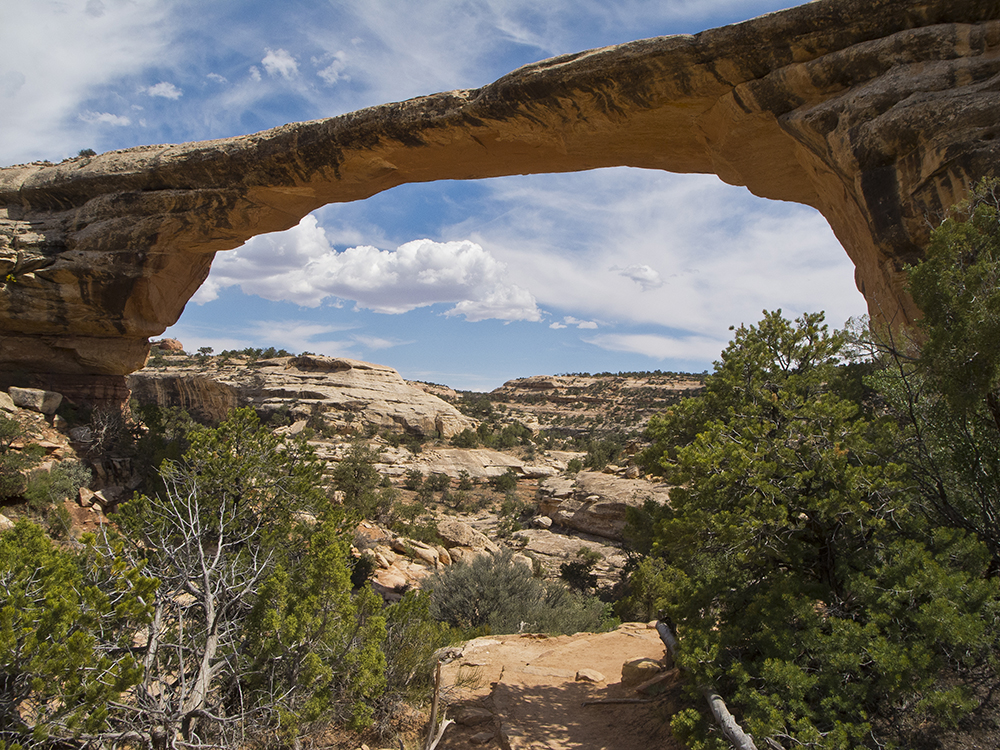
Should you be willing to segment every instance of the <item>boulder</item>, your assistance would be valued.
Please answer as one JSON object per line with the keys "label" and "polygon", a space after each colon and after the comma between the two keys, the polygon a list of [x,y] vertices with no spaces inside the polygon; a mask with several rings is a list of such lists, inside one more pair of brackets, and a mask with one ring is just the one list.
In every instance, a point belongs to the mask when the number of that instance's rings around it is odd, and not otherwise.
{"label": "boulder", "polygon": [[79,487],[77,502],[80,506],[86,508],[91,508],[95,503],[95,493],[91,490],[85,487]]}
{"label": "boulder", "polygon": [[179,340],[172,338],[164,338],[158,341],[152,342],[152,345],[164,352],[175,353],[184,353],[184,348],[182,344]]}
{"label": "boulder", "polygon": [[77,427],[71,427],[69,431],[69,439],[76,443],[89,443],[94,441],[94,432],[86,425],[81,425]]}
{"label": "boulder", "polygon": [[8,391],[10,398],[15,406],[49,415],[54,414],[61,404],[63,397],[60,393],[34,388],[24,388],[11,386]]}
{"label": "boulder", "polygon": [[641,508],[648,500],[662,505],[669,501],[669,487],[641,479],[628,479],[616,475],[599,472],[581,472],[572,478],[557,477],[540,482],[537,496],[539,514],[547,517],[556,525],[616,541],[622,541],[628,508]]}
{"label": "boulder", "polygon": [[10,395],[6,392],[0,391],[0,411],[11,413],[17,409]]}
{"label": "boulder", "polygon": [[438,533],[447,549],[458,547],[470,548],[474,550],[486,550],[493,553],[499,549],[498,545],[487,538],[483,533],[478,531],[465,522],[451,518],[443,518],[438,521],[437,526]]}
{"label": "boulder", "polygon": [[648,682],[664,670],[660,661],[647,657],[641,657],[626,661],[622,665],[622,672],[621,685],[626,688],[635,688]]}

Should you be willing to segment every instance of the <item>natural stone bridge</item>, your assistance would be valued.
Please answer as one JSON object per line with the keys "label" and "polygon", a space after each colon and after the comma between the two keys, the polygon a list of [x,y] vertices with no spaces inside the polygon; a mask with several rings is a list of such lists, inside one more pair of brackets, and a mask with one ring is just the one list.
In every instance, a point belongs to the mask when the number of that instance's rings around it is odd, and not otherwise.
{"label": "natural stone bridge", "polygon": [[327,203],[357,201],[402,183],[583,170],[622,165],[687,173],[713,173],[760,196],[812,205],[824,215],[856,266],[856,281],[874,315],[901,322],[916,314],[905,293],[902,267],[920,256],[932,224],[981,176],[993,173],[1000,148],[1000,3],[995,0],[821,0],[792,9],[691,36],[662,37],[556,58],[524,67],[479,90],[447,92],[313,122],[293,124],[253,135],[207,142],[141,147],[53,164],[35,163],[0,170],[0,373],[92,399],[121,397],[125,374],[143,366],[153,337],[177,320],[186,302],[207,276],[214,253],[237,247],[252,236],[293,227],[305,214]]}

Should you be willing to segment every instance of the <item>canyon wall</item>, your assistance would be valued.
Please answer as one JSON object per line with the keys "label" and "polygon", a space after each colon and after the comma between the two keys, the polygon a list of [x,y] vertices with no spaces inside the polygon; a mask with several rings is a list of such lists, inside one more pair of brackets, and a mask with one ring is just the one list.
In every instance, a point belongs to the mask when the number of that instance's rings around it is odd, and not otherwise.
{"label": "canyon wall", "polygon": [[36,163],[0,169],[0,372],[82,396],[112,397],[124,391],[124,376],[144,365],[152,337],[176,321],[187,301],[207,276],[214,253],[237,247],[253,235],[290,228],[309,212],[327,203],[357,201],[402,183],[583,170],[621,165],[688,173],[710,173],[763,197],[809,204],[823,213],[856,266],[856,281],[874,316],[902,323],[916,314],[903,288],[903,265],[919,258],[931,227],[977,178],[994,172],[1000,141],[1000,2],[980,0],[822,0],[692,36],[661,37],[565,56],[526,66],[481,89],[442,93],[236,138],[195,143],[141,147],[54,163]]}

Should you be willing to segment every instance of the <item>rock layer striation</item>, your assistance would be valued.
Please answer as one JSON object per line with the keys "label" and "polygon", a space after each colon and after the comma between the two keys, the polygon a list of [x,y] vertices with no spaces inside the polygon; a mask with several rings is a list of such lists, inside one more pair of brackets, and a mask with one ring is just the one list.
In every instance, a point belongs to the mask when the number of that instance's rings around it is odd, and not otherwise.
{"label": "rock layer striation", "polygon": [[323,204],[360,200],[402,183],[627,166],[691,173],[713,173],[760,196],[812,205],[825,216],[856,266],[856,281],[873,314],[901,323],[917,314],[904,291],[903,265],[919,258],[931,226],[980,176],[993,173],[1000,148],[1000,4],[994,0],[820,0],[799,7],[691,36],[662,37],[555,58],[526,66],[480,89],[442,93],[236,138],[195,143],[141,147],[53,164],[37,163],[0,169],[0,369],[68,393],[90,391],[111,395],[147,360],[149,336],[158,335],[175,320],[208,273],[214,253],[235,248],[255,234],[286,229]]}
{"label": "rock layer striation", "polygon": [[417,434],[450,437],[466,429],[475,429],[476,423],[448,403],[409,384],[393,368],[355,360],[314,355],[259,360],[249,365],[242,362],[214,366],[201,372],[185,367],[147,368],[128,377],[128,386],[138,402],[184,408],[200,419],[215,422],[224,420],[232,408],[250,405],[264,415],[284,414],[289,421],[306,420],[325,431],[346,434],[359,434],[378,429],[403,430]]}

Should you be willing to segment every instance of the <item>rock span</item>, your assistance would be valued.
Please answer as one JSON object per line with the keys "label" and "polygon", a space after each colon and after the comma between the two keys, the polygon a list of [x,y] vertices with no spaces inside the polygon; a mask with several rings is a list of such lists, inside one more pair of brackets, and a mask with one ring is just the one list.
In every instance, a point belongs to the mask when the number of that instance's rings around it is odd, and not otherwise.
{"label": "rock span", "polygon": [[141,147],[53,164],[37,163],[0,169],[0,370],[68,392],[109,397],[124,390],[124,375],[143,366],[150,337],[174,322],[207,275],[214,253],[236,247],[255,234],[286,229],[323,204],[359,200],[402,183],[583,170],[620,165],[694,173],[713,173],[760,196],[812,205],[825,216],[856,266],[856,280],[873,314],[899,321],[916,313],[903,288],[902,265],[919,257],[932,223],[979,177],[993,172],[999,150],[1000,3],[995,0],[821,0],[792,9],[691,36],[662,37],[559,57],[523,67],[481,89],[442,93],[313,122],[292,124],[253,135],[207,142]]}

